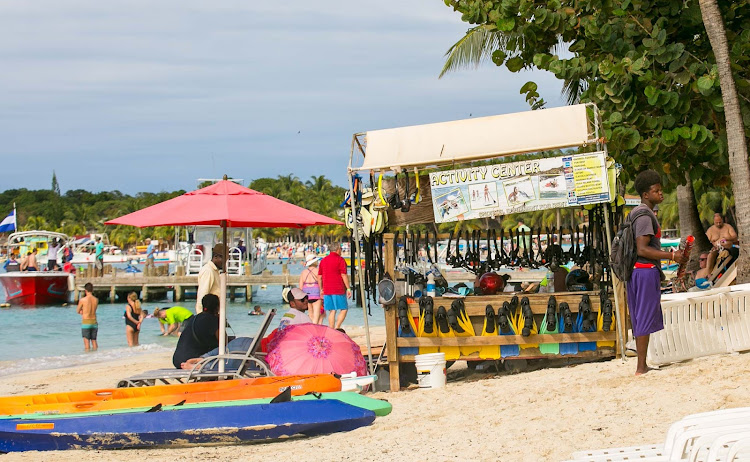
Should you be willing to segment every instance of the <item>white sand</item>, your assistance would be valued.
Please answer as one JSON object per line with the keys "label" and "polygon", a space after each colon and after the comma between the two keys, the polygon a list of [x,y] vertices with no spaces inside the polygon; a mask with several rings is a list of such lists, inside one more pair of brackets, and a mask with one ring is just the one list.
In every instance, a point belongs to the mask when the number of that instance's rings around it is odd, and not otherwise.
{"label": "white sand", "polygon": [[[634,378],[635,361],[631,358],[624,364],[619,360],[499,376],[473,374],[459,381],[450,381],[445,389],[404,391],[396,393],[376,393],[375,397],[387,399],[394,407],[391,415],[377,419],[372,426],[349,432],[320,437],[251,445],[173,449],[106,451],[62,451],[51,453],[19,453],[3,456],[3,461],[52,460],[73,461],[130,460],[171,461],[204,459],[217,460],[376,460],[486,460],[541,461],[566,459],[576,450],[655,443],[660,441],[671,423],[687,414],[748,405],[747,390],[750,383],[750,354],[711,357],[671,366]],[[0,394],[27,394],[113,386],[118,379],[134,372],[169,364],[169,354],[160,353],[116,362],[107,366],[89,365],[66,369],[41,371],[5,378],[0,385]]]}

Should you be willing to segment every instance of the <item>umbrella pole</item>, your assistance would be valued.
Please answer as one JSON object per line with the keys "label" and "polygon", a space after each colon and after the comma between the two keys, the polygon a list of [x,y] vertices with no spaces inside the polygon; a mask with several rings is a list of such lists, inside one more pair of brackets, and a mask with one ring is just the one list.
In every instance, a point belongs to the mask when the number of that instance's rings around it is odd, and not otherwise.
{"label": "umbrella pole", "polygon": [[[226,304],[227,282],[226,264],[227,252],[227,221],[222,219],[223,241],[224,244],[223,249],[224,256],[222,266],[222,272],[220,275],[220,285],[221,295],[219,298],[220,303],[219,322],[219,354],[222,355],[226,353]],[[219,373],[224,373],[224,360],[220,360],[218,364],[218,369]]]}

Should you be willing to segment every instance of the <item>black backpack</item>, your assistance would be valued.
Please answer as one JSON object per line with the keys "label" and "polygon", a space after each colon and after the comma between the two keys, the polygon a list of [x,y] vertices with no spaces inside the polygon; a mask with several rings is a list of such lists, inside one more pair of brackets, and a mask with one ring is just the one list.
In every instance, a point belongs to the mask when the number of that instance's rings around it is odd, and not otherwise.
{"label": "black backpack", "polygon": [[658,223],[647,207],[638,207],[632,211],[628,217],[622,224],[618,232],[612,242],[610,258],[610,268],[621,281],[629,281],[635,264],[637,259],[637,252],[636,241],[632,225],[636,219],[645,215],[650,215],[653,222],[654,229],[658,230]]}

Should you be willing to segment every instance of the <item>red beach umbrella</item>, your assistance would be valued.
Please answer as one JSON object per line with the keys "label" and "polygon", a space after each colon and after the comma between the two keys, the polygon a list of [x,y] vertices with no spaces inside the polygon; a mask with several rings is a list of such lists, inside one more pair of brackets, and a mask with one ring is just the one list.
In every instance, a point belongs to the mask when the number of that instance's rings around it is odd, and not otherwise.
{"label": "red beach umbrella", "polygon": [[191,226],[195,225],[237,227],[272,227],[301,228],[318,225],[343,225],[339,221],[286,202],[260,192],[252,190],[227,180],[223,180],[214,184],[106,222],[105,225],[127,225],[139,227],[174,226]]}
{"label": "red beach umbrella", "polygon": [[360,347],[345,334],[329,327],[315,324],[299,324],[289,326],[277,334],[278,336],[266,358],[271,369],[276,375],[317,374],[326,374],[330,373],[345,374],[356,372],[358,376],[367,375],[367,368]]}
{"label": "red beach umbrella", "polygon": [[[137,227],[176,226],[221,226],[223,230],[223,243],[227,242],[227,227],[270,227],[301,228],[318,225],[344,225],[341,222],[229,181],[225,175],[224,180],[211,185],[106,222],[105,225],[128,225]],[[226,266],[221,276],[221,285],[224,296],[220,298],[220,335],[219,342],[220,352],[225,346],[226,302]],[[226,265],[227,249],[225,244],[224,266]],[[223,363],[220,367],[223,371]]]}

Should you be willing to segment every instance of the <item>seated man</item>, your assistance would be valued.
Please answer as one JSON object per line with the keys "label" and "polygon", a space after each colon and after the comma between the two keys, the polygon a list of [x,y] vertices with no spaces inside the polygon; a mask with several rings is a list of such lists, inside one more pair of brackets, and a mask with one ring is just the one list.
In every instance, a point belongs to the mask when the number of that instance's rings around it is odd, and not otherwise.
{"label": "seated man", "polygon": [[[278,332],[291,325],[307,323],[312,323],[311,319],[304,313],[308,307],[307,294],[300,289],[295,288],[290,290],[286,290],[283,294],[284,299],[289,303],[290,309],[283,315],[278,328],[261,340],[261,351],[265,352],[269,352],[269,344],[276,336]],[[249,337],[239,337],[227,343],[227,352],[246,353],[253,339]],[[217,348],[204,354],[201,356],[197,355],[182,362],[181,367],[185,369],[192,369],[201,359],[212,356],[218,355],[218,345]],[[226,369],[236,369],[239,365],[239,360],[231,360],[227,362]],[[190,335],[188,329],[180,338]]]}
{"label": "seated man", "polygon": [[154,311],[154,316],[159,319],[161,331],[163,336],[168,336],[174,333],[175,335],[179,336],[183,329],[185,321],[193,316],[192,312],[186,308],[179,306],[176,306],[164,309],[156,308]]}
{"label": "seated man", "polygon": [[308,294],[297,287],[285,292],[284,298],[289,304],[290,308],[281,318],[279,325],[279,329],[283,329],[291,325],[308,323],[312,323],[311,318],[304,312],[308,310]]}
{"label": "seated man", "polygon": [[719,213],[714,213],[714,224],[705,232],[714,249],[709,256],[708,263],[708,267],[713,268],[717,260],[720,251],[726,249],[731,257],[729,263],[737,258],[739,254],[739,249],[733,245],[738,244],[738,235],[732,226],[724,222],[724,217]]}
{"label": "seated man", "polygon": [[203,310],[200,314],[191,317],[186,320],[183,331],[185,335],[180,335],[173,357],[173,364],[175,368],[181,368],[183,363],[192,358],[196,358],[218,347],[219,339],[219,300],[217,296],[213,294],[207,294],[202,298]]}

